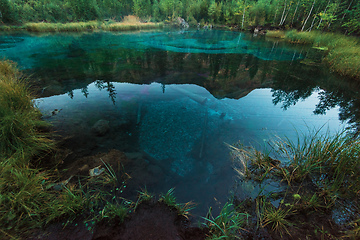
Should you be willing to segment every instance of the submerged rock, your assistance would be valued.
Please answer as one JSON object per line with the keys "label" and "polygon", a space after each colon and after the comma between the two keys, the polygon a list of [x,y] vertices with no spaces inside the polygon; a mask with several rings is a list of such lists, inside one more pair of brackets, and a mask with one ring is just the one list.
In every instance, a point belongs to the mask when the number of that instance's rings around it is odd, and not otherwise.
{"label": "submerged rock", "polygon": [[102,136],[106,135],[107,131],[108,133],[110,129],[109,122],[109,121],[102,119],[98,121],[97,121],[92,128],[92,132],[98,136]]}

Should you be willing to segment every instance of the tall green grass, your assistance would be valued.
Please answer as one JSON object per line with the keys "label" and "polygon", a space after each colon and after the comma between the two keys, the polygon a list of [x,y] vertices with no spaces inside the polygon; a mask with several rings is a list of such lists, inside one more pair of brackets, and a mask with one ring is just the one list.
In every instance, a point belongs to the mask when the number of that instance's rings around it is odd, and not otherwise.
{"label": "tall green grass", "polygon": [[146,29],[150,29],[159,28],[163,27],[163,23],[141,23],[140,21],[134,22],[108,22],[91,21],[87,22],[83,22],[61,23],[47,23],[43,22],[37,23],[26,23],[23,28],[31,32],[79,32],[99,30],[110,31],[125,31]]}
{"label": "tall green grass", "polygon": [[41,131],[40,128],[47,124],[40,119],[41,114],[34,106],[32,101],[33,97],[30,92],[21,73],[17,70],[16,65],[11,61],[0,61],[0,224],[2,233],[13,231],[21,231],[35,227],[38,227],[64,214],[72,214],[82,208],[83,203],[83,199],[74,189],[67,189],[61,192],[55,192],[51,187],[54,180],[50,171],[33,168],[32,159],[41,157],[41,155],[53,149],[54,143],[49,139],[49,135]]}
{"label": "tall green grass", "polygon": [[34,106],[32,101],[33,97],[26,85],[25,80],[17,69],[15,64],[9,61],[0,61],[0,146],[0,151],[3,157],[9,158],[12,157],[18,161],[18,163],[22,160],[24,165],[28,164],[30,157],[44,151],[49,151],[54,144],[49,139],[47,134],[38,130],[47,125],[45,122],[40,119],[41,113]]}
{"label": "tall green grass", "polygon": [[360,45],[358,40],[354,37],[345,36],[340,34],[330,33],[326,33],[314,31],[310,32],[299,32],[295,30],[292,30],[285,33],[285,39],[289,41],[294,43],[305,44],[309,44],[315,47],[322,49],[327,49],[328,53],[324,60],[329,64],[330,68],[341,75],[353,78],[360,80]]}
{"label": "tall green grass", "polygon": [[204,220],[206,221],[205,225],[209,228],[209,232],[210,234],[207,240],[223,239],[240,239],[240,230],[247,225],[249,215],[245,213],[241,213],[237,212],[233,204],[227,202],[223,207],[217,217],[213,216],[210,208],[208,215]]}
{"label": "tall green grass", "polygon": [[287,172],[283,172],[285,177],[291,177],[292,181],[302,181],[309,179],[318,186],[321,190],[330,190],[334,195],[346,197],[355,197],[360,191],[360,140],[348,135],[344,132],[333,135],[328,133],[322,134],[318,131],[309,135],[299,136],[297,142],[290,141],[289,139],[281,139],[275,143],[275,148],[278,154],[285,156],[290,161],[287,167]]}

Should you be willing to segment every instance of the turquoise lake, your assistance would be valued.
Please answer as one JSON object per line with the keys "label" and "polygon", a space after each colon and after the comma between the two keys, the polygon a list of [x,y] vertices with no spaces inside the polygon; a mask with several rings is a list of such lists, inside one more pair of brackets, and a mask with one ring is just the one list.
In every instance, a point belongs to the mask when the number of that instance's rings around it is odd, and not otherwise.
{"label": "turquoise lake", "polygon": [[[133,179],[138,178],[126,194],[130,197],[146,186],[149,191],[159,195],[175,186],[175,194],[179,202],[193,201],[199,204],[195,213],[205,215],[209,207],[221,206],[234,194],[240,198],[254,196],[265,187],[269,192],[280,187],[275,183],[267,183],[263,186],[239,183],[227,145],[240,142],[246,146],[255,146],[266,151],[274,139],[285,136],[293,140],[315,129],[331,134],[346,129],[357,134],[359,118],[358,86],[331,73],[322,62],[323,53],[319,50],[243,33],[217,30],[195,31],[154,31],[115,33],[103,32],[76,34],[60,34],[32,35],[21,33],[8,35],[3,32],[0,36],[0,56],[13,60],[29,75],[38,98],[34,102],[39,108],[47,121],[51,122],[59,135],[70,138],[68,146],[73,152],[73,158],[86,156],[117,149],[130,156],[141,152],[142,163],[131,169]],[[93,134],[94,125],[100,121],[106,121],[109,127],[103,134]]]}

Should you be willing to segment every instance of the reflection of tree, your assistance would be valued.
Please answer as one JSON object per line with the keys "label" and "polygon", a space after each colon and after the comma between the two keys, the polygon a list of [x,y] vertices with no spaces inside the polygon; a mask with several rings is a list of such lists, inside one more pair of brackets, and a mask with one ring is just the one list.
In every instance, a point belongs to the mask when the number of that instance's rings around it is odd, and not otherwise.
{"label": "reflection of tree", "polygon": [[109,95],[109,97],[115,106],[116,92],[116,90],[114,84],[108,81],[96,80],[94,83],[96,87],[100,90],[101,90],[105,89],[108,93]]}
{"label": "reflection of tree", "polygon": [[73,90],[72,90],[67,93],[70,98],[73,99],[74,95]]}
{"label": "reflection of tree", "polygon": [[274,75],[273,80],[272,92],[273,100],[272,100],[275,105],[282,103],[282,107],[285,111],[291,106],[295,105],[299,100],[304,100],[310,96],[311,96],[314,90],[317,89],[318,82],[321,78],[316,68],[306,67],[308,66],[299,67],[299,65],[279,65],[277,70]]}
{"label": "reflection of tree", "polygon": [[[244,96],[254,89],[262,87],[273,87],[273,103],[281,105],[284,110],[308,97],[317,89],[323,89],[319,95],[319,102],[314,110],[314,114],[325,114],[328,109],[340,106],[340,119],[354,125],[358,125],[360,103],[355,90],[349,92],[349,89],[359,89],[359,87],[349,87],[349,84],[331,86],[328,74],[324,74],[319,67],[312,64],[321,62],[321,55],[317,52],[307,54],[312,60],[318,56],[317,62],[304,61],[307,65],[298,62],[266,61],[249,54],[203,54],[170,52],[151,49],[134,49],[113,45],[106,34],[100,34],[83,35],[72,40],[68,39],[62,50],[35,55],[33,59],[38,66],[33,77],[38,77],[44,80],[44,87],[53,84],[55,78],[58,92],[49,94],[60,94],[67,93],[72,98],[74,89],[81,89],[82,94],[87,97],[89,93],[86,86],[96,79],[107,79],[111,82],[96,80],[95,84],[99,89],[108,91],[111,101],[115,104],[116,94],[113,82],[125,82],[141,84],[148,83],[155,81],[162,83],[165,91],[165,84],[196,84],[205,88],[218,98],[228,97],[237,99]],[[214,38],[214,43],[220,40],[227,40],[226,36],[217,36],[215,31],[194,33],[197,41],[204,42]],[[252,44],[254,52],[264,51],[261,38],[256,38],[257,43]],[[278,45],[274,44],[270,54],[284,54]],[[343,81],[336,78],[335,82]]]}
{"label": "reflection of tree", "polygon": [[299,100],[304,100],[310,96],[312,95],[314,89],[310,88],[311,89],[307,88],[308,89],[290,90],[283,90],[279,89],[275,90],[272,90],[273,94],[272,93],[273,98],[272,102],[276,105],[279,103],[283,103],[282,104],[281,108],[285,110],[286,110],[291,106],[295,105]]}
{"label": "reflection of tree", "polygon": [[320,75],[317,67],[303,66],[302,68],[291,66],[287,66],[291,69],[282,69],[280,65],[273,78],[273,100],[274,105],[282,103],[282,108],[285,110],[294,105],[300,100],[304,100],[310,96],[315,90],[324,89],[319,91],[319,102],[316,106],[313,112],[315,114],[325,114],[329,110],[336,107],[339,107],[339,119],[342,121],[346,121],[355,130],[356,135],[360,130],[360,101],[357,96],[359,91],[360,85],[348,82],[343,79],[339,79],[328,75]]}
{"label": "reflection of tree", "polygon": [[319,98],[320,102],[316,106],[315,111],[314,109],[314,114],[326,114],[326,111],[338,106],[340,111],[339,116],[340,121],[346,121],[354,129],[356,134],[359,134],[360,130],[360,121],[359,123],[360,115],[360,101],[357,97],[356,91],[346,91],[346,93],[341,89],[336,89],[338,90],[330,91],[322,90],[319,94]]}
{"label": "reflection of tree", "polygon": [[89,94],[88,89],[88,87],[85,87],[81,89],[82,94],[87,98]]}

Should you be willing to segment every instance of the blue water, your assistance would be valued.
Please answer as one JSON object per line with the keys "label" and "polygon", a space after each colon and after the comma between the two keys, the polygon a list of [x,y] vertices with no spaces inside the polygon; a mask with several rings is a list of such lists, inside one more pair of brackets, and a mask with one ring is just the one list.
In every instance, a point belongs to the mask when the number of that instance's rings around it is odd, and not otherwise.
{"label": "blue water", "polygon": [[[129,194],[134,193],[145,185],[149,191],[157,194],[175,187],[175,194],[180,202],[194,201],[200,204],[194,212],[205,215],[209,207],[221,207],[232,193],[240,197],[256,196],[263,186],[246,183],[236,184],[237,175],[234,171],[229,148],[225,145],[240,142],[246,146],[256,146],[263,150],[269,148],[269,142],[279,136],[296,140],[299,133],[306,133],[311,129],[320,129],[333,133],[354,125],[357,121],[357,87],[347,85],[331,74],[321,63],[321,52],[249,35],[244,33],[223,31],[156,31],[152,32],[114,33],[103,32],[80,34],[54,34],[35,36],[21,34],[0,36],[0,54],[15,61],[34,78],[39,97],[35,101],[47,121],[51,122],[59,134],[73,137],[71,145],[72,151],[79,157],[116,149],[124,152],[134,162],[130,170],[135,183]],[[110,130],[103,136],[94,135],[91,128],[100,120],[108,121]],[[278,183],[267,183],[265,188],[269,191],[279,188]],[[131,157],[140,153],[141,159]],[[56,108],[58,114],[51,114]]]}

